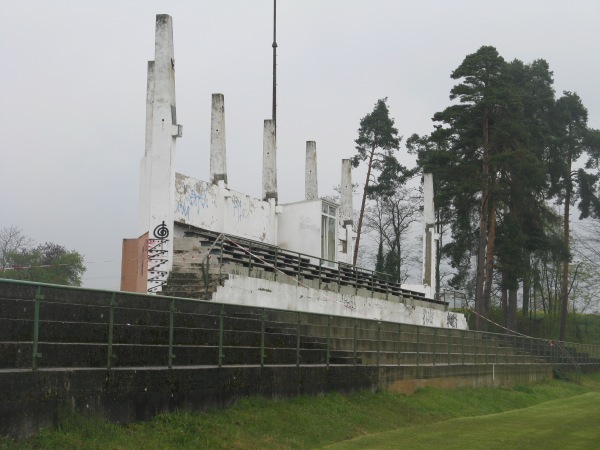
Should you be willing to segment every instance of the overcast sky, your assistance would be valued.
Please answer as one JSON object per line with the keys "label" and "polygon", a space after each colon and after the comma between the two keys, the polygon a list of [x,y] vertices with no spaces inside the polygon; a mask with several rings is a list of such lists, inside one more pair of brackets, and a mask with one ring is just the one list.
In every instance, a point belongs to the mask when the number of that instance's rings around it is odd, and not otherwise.
{"label": "overcast sky", "polygon": [[[16,225],[38,243],[51,241],[84,254],[88,270],[84,278],[85,287],[119,288],[122,238],[137,236],[138,164],[144,152],[146,64],[154,58],[155,14],[173,16],[176,67],[177,119],[183,127],[183,137],[177,141],[177,171],[199,179],[208,180],[211,93],[224,93],[229,187],[259,198],[261,194],[262,123],[271,116],[272,58],[272,0],[153,1],[107,0],[66,1],[0,0],[0,227]],[[305,141],[316,140],[320,196],[329,194],[340,181],[340,159],[352,156],[360,118],[371,111],[377,99],[386,97],[400,135],[425,134],[432,130],[431,116],[449,105],[450,74],[467,55],[484,45],[494,45],[506,60],[546,59],[554,73],[556,92],[577,91],[589,112],[589,125],[600,129],[600,31],[600,2],[596,0],[559,0],[486,2],[465,0],[278,0],[278,144],[279,198],[282,204],[303,199]],[[354,181],[362,181],[363,172],[354,172]]]}

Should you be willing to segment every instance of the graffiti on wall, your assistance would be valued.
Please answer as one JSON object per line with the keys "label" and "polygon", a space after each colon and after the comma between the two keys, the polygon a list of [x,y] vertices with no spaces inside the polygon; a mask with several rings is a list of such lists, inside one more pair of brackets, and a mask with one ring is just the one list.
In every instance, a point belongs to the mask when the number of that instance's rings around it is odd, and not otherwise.
{"label": "graffiti on wall", "polygon": [[345,307],[349,309],[356,309],[356,297],[353,295],[345,294],[341,294],[341,301],[344,306]]}
{"label": "graffiti on wall", "polygon": [[428,308],[423,308],[422,321],[422,325],[431,326],[433,325],[434,321],[434,311]]}
{"label": "graffiti on wall", "polygon": [[199,188],[199,185],[197,189],[191,189],[183,195],[177,203],[176,212],[184,216],[189,220],[190,216],[190,212],[194,212],[199,215],[201,210],[209,206],[207,191],[206,187]]}
{"label": "graffiti on wall", "polygon": [[167,268],[168,256],[169,229],[164,221],[155,227],[153,233],[152,238],[148,238],[148,292],[155,293],[161,290],[162,286],[166,283],[168,274]]}
{"label": "graffiti on wall", "polygon": [[238,197],[234,195],[232,198],[233,212],[234,217],[239,221],[241,221],[249,217],[249,211],[244,205],[241,199]]}
{"label": "graffiti on wall", "polygon": [[446,322],[446,326],[449,328],[456,328],[458,327],[458,323],[457,314],[455,313],[448,313]]}

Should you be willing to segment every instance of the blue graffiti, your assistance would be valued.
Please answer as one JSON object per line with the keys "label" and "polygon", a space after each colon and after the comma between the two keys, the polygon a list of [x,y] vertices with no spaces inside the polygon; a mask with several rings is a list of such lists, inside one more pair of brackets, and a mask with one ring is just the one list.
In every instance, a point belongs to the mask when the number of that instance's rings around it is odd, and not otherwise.
{"label": "blue graffiti", "polygon": [[241,199],[235,196],[234,195],[232,199],[233,209],[233,214],[235,218],[239,221],[241,221],[245,219],[249,216],[249,211],[245,208],[243,207]]}
{"label": "blue graffiti", "polygon": [[202,192],[190,191],[184,199],[178,202],[176,209],[176,213],[180,213],[188,219],[189,219],[192,208],[195,209],[197,214],[199,214],[200,210],[208,207],[208,199],[206,193]]}

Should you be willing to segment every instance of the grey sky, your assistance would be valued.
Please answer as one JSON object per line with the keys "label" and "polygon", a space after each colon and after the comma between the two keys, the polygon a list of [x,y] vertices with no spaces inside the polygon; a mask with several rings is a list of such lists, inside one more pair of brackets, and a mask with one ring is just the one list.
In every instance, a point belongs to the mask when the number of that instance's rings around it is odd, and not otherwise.
{"label": "grey sky", "polygon": [[[16,225],[39,243],[51,241],[82,252],[88,264],[84,284],[89,287],[119,288],[121,240],[137,233],[138,165],[144,151],[146,61],[153,59],[155,14],[166,13],[173,17],[176,66],[177,116],[185,131],[177,146],[177,171],[201,179],[208,179],[211,92],[225,94],[229,187],[260,197],[263,120],[271,116],[272,0],[152,1],[66,1],[0,0],[0,227]],[[353,154],[359,119],[370,111],[378,98],[386,97],[401,135],[424,134],[432,130],[431,116],[449,104],[448,95],[453,83],[449,76],[465,57],[483,45],[494,45],[505,59],[546,59],[554,73],[556,91],[576,90],[589,110],[589,125],[600,129],[600,70],[598,21],[600,17],[600,2],[593,0],[561,1],[506,1],[493,3],[477,1],[321,0],[278,0],[278,143],[279,199],[284,203],[303,199],[305,140],[316,140],[320,195],[329,194],[340,179],[340,160]],[[354,181],[360,181],[364,174],[357,170]]]}

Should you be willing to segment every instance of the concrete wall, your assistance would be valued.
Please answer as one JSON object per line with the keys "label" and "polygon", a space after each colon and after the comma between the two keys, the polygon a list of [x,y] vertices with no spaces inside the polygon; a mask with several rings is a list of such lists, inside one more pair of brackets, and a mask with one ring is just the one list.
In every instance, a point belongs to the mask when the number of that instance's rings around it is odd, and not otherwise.
{"label": "concrete wall", "polygon": [[226,188],[223,183],[213,184],[195,179],[178,173],[175,182],[175,205],[174,218],[176,222],[258,241],[270,244],[277,245],[276,207],[273,201],[262,201]]}
{"label": "concrete wall", "polygon": [[300,285],[282,283],[261,279],[231,274],[223,286],[218,287],[213,297],[216,302],[314,313],[385,321],[445,328],[468,329],[467,321],[463,314],[455,313],[402,303],[393,303],[388,301],[356,295],[314,289]]}
{"label": "concrete wall", "polygon": [[282,213],[278,218],[278,241],[281,248],[317,257],[321,257],[321,215],[322,201],[319,199],[316,200],[306,201],[281,205],[282,209]]}
{"label": "concrete wall", "polygon": [[10,372],[0,372],[0,383],[4,388],[0,393],[0,434],[15,437],[28,437],[47,427],[57,426],[60,409],[68,408],[87,416],[99,417],[122,424],[149,419],[158,414],[168,411],[203,411],[230,406],[243,397],[258,395],[273,398],[283,398],[301,395],[316,395],[328,392],[352,392],[360,390],[387,389],[391,391],[409,393],[420,387],[433,386],[444,388],[494,386],[512,386],[538,382],[552,377],[551,366],[506,366],[502,367],[478,366],[466,369],[462,366],[420,368],[421,378],[416,379],[415,375],[419,368],[411,367],[344,366],[264,367],[256,366],[184,368],[169,369],[147,368],[110,370],[94,369]]}
{"label": "concrete wall", "polygon": [[[395,364],[338,362],[327,365],[321,360],[308,361],[310,355],[321,357],[326,353],[322,336],[327,335],[327,316],[312,316],[301,325],[312,333],[303,335],[311,345],[304,348],[300,367],[289,362],[296,354],[296,338],[297,316],[278,311],[267,325],[275,328],[266,333],[261,325],[262,311],[210,302],[177,300],[175,319],[174,365],[168,368],[169,314],[172,299],[160,296],[124,294],[2,280],[0,284],[0,401],[0,435],[19,437],[32,435],[44,427],[56,425],[60,409],[67,406],[82,414],[98,416],[120,423],[148,419],[161,412],[177,410],[203,410],[230,405],[240,398],[252,395],[279,398],[300,395],[315,395],[330,391],[347,392],[379,389],[406,392],[428,385],[447,388],[461,386],[510,386],[552,378],[552,363],[533,360],[515,352],[505,359],[488,361],[487,351],[482,349],[484,333],[471,333],[472,342],[457,330],[447,330],[447,335],[459,340],[460,353],[479,351],[479,361],[469,360],[451,364]],[[40,301],[40,364],[36,370],[31,370],[33,351],[31,339],[34,304]],[[367,353],[374,353],[377,336],[373,322],[362,321],[360,340],[370,347]],[[224,364],[218,368],[219,317],[224,314]],[[435,351],[424,332],[420,341],[407,340],[405,331],[404,343],[409,346],[413,343],[426,352]],[[351,341],[352,325],[345,331],[331,337],[332,357],[337,353],[336,340]],[[261,334],[265,335],[266,353],[274,364],[259,365]],[[270,284],[255,285],[249,297],[269,294]],[[107,344],[109,324],[115,322],[111,349]],[[381,344],[396,346],[397,339],[387,340],[383,327]],[[589,369],[598,370],[598,360],[592,357]],[[312,303],[325,302],[321,299],[306,299]],[[194,346],[200,353],[187,353]],[[445,345],[439,351],[445,353],[449,347]],[[475,337],[483,339],[476,344]]]}

